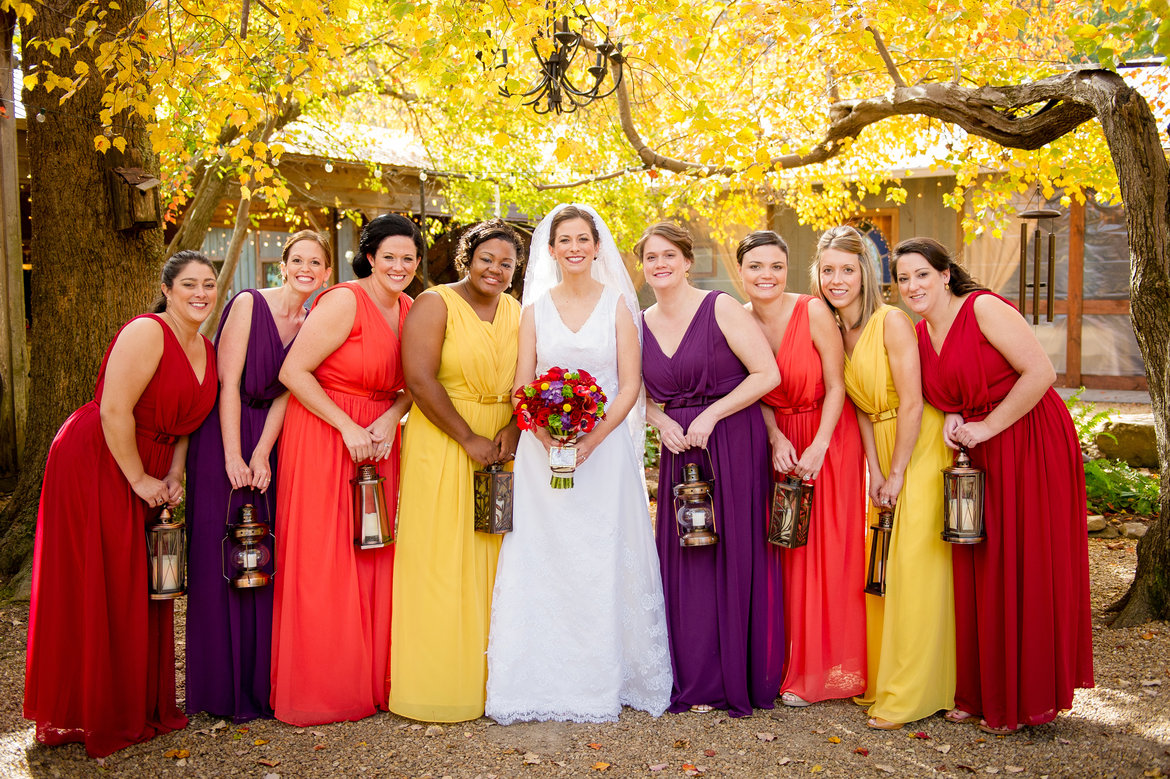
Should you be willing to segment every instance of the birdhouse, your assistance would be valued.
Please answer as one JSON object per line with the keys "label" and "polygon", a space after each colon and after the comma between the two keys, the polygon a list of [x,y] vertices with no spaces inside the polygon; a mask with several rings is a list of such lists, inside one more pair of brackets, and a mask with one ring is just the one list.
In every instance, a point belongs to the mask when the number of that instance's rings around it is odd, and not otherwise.
{"label": "birdhouse", "polygon": [[160,179],[140,168],[134,167],[115,167],[108,175],[109,187],[114,228],[119,231],[136,231],[160,227],[162,223],[162,212],[159,191]]}

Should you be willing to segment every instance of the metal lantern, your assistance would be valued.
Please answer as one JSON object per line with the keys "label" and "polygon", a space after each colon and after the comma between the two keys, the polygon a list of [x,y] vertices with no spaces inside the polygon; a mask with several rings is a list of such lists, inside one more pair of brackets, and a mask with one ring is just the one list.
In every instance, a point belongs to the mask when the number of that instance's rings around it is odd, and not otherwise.
{"label": "metal lantern", "polygon": [[961,448],[953,466],[943,469],[944,507],[942,539],[950,543],[961,544],[974,544],[985,540],[983,510],[985,473],[972,467],[966,449]]}
{"label": "metal lantern", "polygon": [[474,529],[478,532],[500,535],[511,531],[513,527],[513,473],[505,470],[500,464],[496,463],[474,473]]}
{"label": "metal lantern", "polygon": [[186,563],[187,559],[185,525],[182,520],[173,516],[169,507],[164,506],[155,521],[147,527],[148,583],[150,600],[172,600],[185,594]]}
{"label": "metal lantern", "polygon": [[768,542],[781,547],[792,549],[801,547],[807,544],[810,525],[814,486],[811,482],[804,482],[798,476],[790,475],[773,483],[772,507],[769,521]]}
{"label": "metal lantern", "polygon": [[886,579],[889,549],[894,519],[894,509],[891,507],[880,510],[875,524],[871,525],[871,544],[865,592],[877,596],[884,596],[886,587]]}
{"label": "metal lantern", "polygon": [[676,530],[682,547],[715,545],[718,541],[715,523],[715,512],[712,498],[714,478],[706,481],[701,478],[698,463],[684,465],[682,482],[673,486],[674,505],[676,516]]}
{"label": "metal lantern", "polygon": [[230,551],[223,559],[224,570],[223,575],[236,589],[247,589],[265,586],[270,582],[273,574],[263,570],[271,560],[271,553],[262,541],[271,534],[268,524],[259,520],[252,504],[246,504],[241,507],[239,522],[229,526],[221,545],[230,544]]}
{"label": "metal lantern", "polygon": [[394,543],[395,539],[394,530],[383,486],[384,478],[378,475],[375,464],[366,463],[359,466],[357,475],[351,482],[354,491],[353,500],[354,543],[361,549],[377,549]]}

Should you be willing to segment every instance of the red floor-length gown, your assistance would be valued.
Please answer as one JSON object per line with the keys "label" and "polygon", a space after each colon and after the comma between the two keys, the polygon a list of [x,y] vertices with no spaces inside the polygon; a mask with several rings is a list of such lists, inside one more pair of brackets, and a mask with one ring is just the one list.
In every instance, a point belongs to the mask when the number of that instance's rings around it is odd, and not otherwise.
{"label": "red floor-length gown", "polygon": [[[787,650],[781,692],[791,692],[810,702],[854,696],[865,691],[867,671],[864,550],[866,533],[864,452],[853,403],[846,398],[840,419],[834,430],[822,467],[816,480],[808,544],[796,549],[782,549]],[[776,356],[782,382],[761,400],[774,408],[777,425],[799,455],[811,444],[819,428],[825,393],[821,357],[812,340],[807,309],[813,297],[802,295],[797,301]]]}
{"label": "red floor-length gown", "polygon": [[[185,726],[188,721],[176,705],[172,601],[150,601],[147,580],[146,524],[158,514],[136,495],[111,454],[102,431],[99,409],[112,342],[104,357],[95,388],[95,399],[73,413],[56,434],[47,458],[35,542],[24,707],[24,717],[36,720],[36,740],[49,745],[82,741],[90,756],[102,757],[127,746]],[[208,361],[200,382],[172,330],[156,315],[148,314],[164,331],[164,348],[158,367],[133,410],[137,447],[146,474],[162,479],[170,468],[176,438],[196,430],[216,402],[217,382],[214,349],[204,338]]]}
{"label": "red floor-length gown", "polygon": [[[290,398],[278,451],[276,551],[278,572],[275,578],[273,628],[271,701],[276,718],[297,726],[360,719],[386,708],[390,646],[393,546],[364,551],[354,545],[351,481],[357,473],[340,433],[294,398]],[[345,288],[357,298],[354,324],[347,340],[312,372],[329,397],[359,425],[368,426],[391,406],[404,383],[399,339],[363,288],[358,283],[345,283],[326,290],[321,296]],[[397,435],[390,455],[377,464],[391,513],[397,506],[400,440]],[[400,295],[399,332],[412,300]]]}
{"label": "red floor-length gown", "polygon": [[[1006,430],[968,451],[974,467],[985,471],[985,542],[953,547],[957,653],[956,708],[983,716],[995,728],[1050,722],[1060,710],[1071,708],[1075,687],[1093,687],[1085,486],[1080,447],[1069,413],[1051,387],[1031,410]],[[974,299],[988,292],[974,292],[965,300],[938,354],[933,347],[925,320],[917,324],[925,400],[945,412],[960,412],[968,422],[982,420],[1010,391],[1020,376],[982,334],[974,314]]]}

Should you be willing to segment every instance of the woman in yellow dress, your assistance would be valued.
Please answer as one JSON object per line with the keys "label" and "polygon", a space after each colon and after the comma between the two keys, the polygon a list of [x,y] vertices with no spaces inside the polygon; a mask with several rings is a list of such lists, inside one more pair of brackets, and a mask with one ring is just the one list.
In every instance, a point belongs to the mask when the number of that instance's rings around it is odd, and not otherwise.
{"label": "woman in yellow dress", "polygon": [[435,287],[419,295],[403,327],[404,374],[415,403],[404,432],[398,532],[395,564],[389,709],[402,716],[423,721],[455,722],[476,719],[484,714],[488,632],[496,567],[502,537],[473,530],[473,473],[487,464],[508,462],[514,455],[520,432],[512,422],[511,390],[516,368],[520,306],[507,292],[523,252],[520,235],[503,221],[496,219],[473,226],[460,237],[455,263],[464,276],[459,282]]}
{"label": "woman in yellow dress", "polygon": [[867,595],[868,688],[855,702],[868,708],[870,728],[891,730],[953,706],[955,679],[955,629],[950,546],[939,538],[942,525],[942,469],[951,463],[951,454],[941,439],[944,414],[923,402],[917,338],[909,317],[900,309],[881,303],[873,264],[867,257],[865,241],[856,229],[841,225],[822,234],[812,272],[813,290],[833,309],[845,341],[845,387],[857,410],[868,461],[872,521],[879,507],[895,508],[885,581],[885,596]]}

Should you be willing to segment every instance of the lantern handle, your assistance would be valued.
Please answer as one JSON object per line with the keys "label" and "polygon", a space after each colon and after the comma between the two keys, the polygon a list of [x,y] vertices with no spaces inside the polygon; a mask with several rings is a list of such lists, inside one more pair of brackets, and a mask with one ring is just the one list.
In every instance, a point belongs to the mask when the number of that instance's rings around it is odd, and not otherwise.
{"label": "lantern handle", "polygon": [[[709,451],[705,446],[701,449],[705,453],[710,469],[710,480],[713,484],[716,481],[715,476],[713,462]],[[681,455],[679,459],[680,471],[679,478],[676,478],[674,483],[677,484],[681,483],[681,469],[685,469],[686,464],[682,462]]]}
{"label": "lantern handle", "polygon": [[[271,495],[261,493],[265,500],[262,505],[266,508],[267,518],[270,529],[275,529],[275,519],[273,515],[273,511]],[[233,525],[231,518],[231,511],[232,499],[237,489],[233,487],[230,489],[225,514],[225,525],[229,528]],[[254,494],[258,491],[254,487],[247,488]]]}

